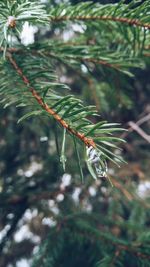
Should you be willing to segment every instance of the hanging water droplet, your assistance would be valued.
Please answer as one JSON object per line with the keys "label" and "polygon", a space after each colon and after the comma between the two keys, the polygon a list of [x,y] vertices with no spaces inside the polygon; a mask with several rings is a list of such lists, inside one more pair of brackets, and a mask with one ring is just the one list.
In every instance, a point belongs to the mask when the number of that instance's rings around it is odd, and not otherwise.
{"label": "hanging water droplet", "polygon": [[101,157],[103,156],[101,152],[96,150],[96,149],[91,146],[89,147],[87,147],[87,159],[88,163],[89,163],[93,166],[97,177],[101,178],[106,177],[107,177],[107,165],[106,160]]}

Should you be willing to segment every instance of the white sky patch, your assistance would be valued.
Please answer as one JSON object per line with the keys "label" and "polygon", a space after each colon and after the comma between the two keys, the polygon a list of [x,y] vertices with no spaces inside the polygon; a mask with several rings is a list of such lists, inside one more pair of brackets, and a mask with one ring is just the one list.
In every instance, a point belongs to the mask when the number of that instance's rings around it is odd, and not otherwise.
{"label": "white sky patch", "polygon": [[34,255],[39,252],[39,246],[38,245],[34,247],[33,250],[33,255]]}
{"label": "white sky patch", "polygon": [[64,195],[62,194],[58,194],[56,198],[57,203],[58,202],[62,202],[64,199]]}
{"label": "white sky patch", "polygon": [[38,30],[39,29],[35,26],[29,25],[29,22],[25,22],[23,26],[23,29],[20,36],[22,44],[24,44],[26,46],[30,44],[33,44],[34,42],[34,36],[35,34]]}
{"label": "white sky patch", "polygon": [[42,164],[34,161],[32,162],[31,163],[28,169],[28,171],[27,169],[24,173],[25,176],[29,178],[33,176],[36,172],[42,170],[43,166]]}
{"label": "white sky patch", "polygon": [[70,185],[71,183],[71,175],[66,173],[62,176],[62,181],[60,185],[60,189],[63,189],[61,190],[65,189],[65,187]]}
{"label": "white sky patch", "polygon": [[46,136],[42,136],[41,138],[40,136],[40,141],[43,142],[44,142],[48,141],[48,137]]}
{"label": "white sky patch", "polygon": [[101,188],[102,193],[106,193],[107,192],[107,188],[103,186]]}
{"label": "white sky patch", "polygon": [[74,35],[74,32],[71,30],[67,30],[63,32],[63,38],[65,42],[69,41]]}
{"label": "white sky patch", "polygon": [[57,206],[56,205],[53,207],[51,207],[51,211],[56,215],[57,215],[59,214],[59,210]]}
{"label": "white sky patch", "polygon": [[[62,4],[62,0],[55,0],[56,4],[61,4],[61,2]],[[66,3],[68,3],[68,0],[64,0],[63,2]],[[61,14],[62,16],[62,13]]]}
{"label": "white sky patch", "polygon": [[33,171],[32,170],[28,170],[24,173],[27,178],[28,176],[28,178],[33,176]]}
{"label": "white sky patch", "polygon": [[150,193],[150,181],[143,181],[145,182],[141,182],[138,186],[137,190],[137,194],[142,198],[144,199],[145,198],[149,197]]}
{"label": "white sky patch", "polygon": [[10,228],[10,225],[6,225],[2,231],[0,231],[0,242],[2,240],[7,233],[7,232]]}
{"label": "white sky patch", "polygon": [[85,29],[86,31],[86,26],[85,25],[73,24],[72,27],[73,31],[79,32],[80,33],[84,33]]}
{"label": "white sky patch", "polygon": [[55,205],[55,201],[52,199],[51,198],[48,202],[50,208],[51,208]]}
{"label": "white sky patch", "polygon": [[24,220],[26,221],[30,221],[32,218],[37,216],[38,214],[38,210],[37,209],[31,210],[32,209],[27,209],[23,217]]}
{"label": "white sky patch", "polygon": [[17,42],[17,38],[15,36],[9,35],[8,36],[8,42],[13,45],[15,45]]}
{"label": "white sky patch", "polygon": [[54,31],[56,35],[60,35],[60,29],[56,28],[58,29],[55,29]]}
{"label": "white sky patch", "polygon": [[[86,27],[85,25],[73,24],[72,24],[70,29],[64,30],[63,34],[63,38],[65,42],[66,42],[73,38],[76,31],[77,34],[77,32],[80,33],[84,33],[84,32],[86,28]],[[65,10],[64,13],[65,15]]]}
{"label": "white sky patch", "polygon": [[[23,175],[27,177],[28,178],[32,177],[35,173],[41,170],[42,170],[43,166],[42,163],[36,162],[37,161],[32,161],[27,170],[19,169],[17,170],[17,174],[21,176],[23,176]],[[35,183],[33,182],[29,185],[33,186]]]}
{"label": "white sky patch", "polygon": [[91,186],[90,186],[88,190],[91,197],[92,195],[92,197],[96,196],[97,191],[96,191],[95,187]]}
{"label": "white sky patch", "polygon": [[76,187],[72,195],[72,198],[76,204],[77,203],[79,202],[79,196],[81,192],[81,188],[77,187]]}
{"label": "white sky patch", "polygon": [[12,213],[8,213],[7,218],[11,220],[12,219],[14,218],[14,214]]}
{"label": "white sky patch", "polygon": [[81,67],[82,72],[87,73],[88,71],[88,70],[86,66],[82,64]]}
{"label": "white sky patch", "polygon": [[27,225],[24,225],[15,233],[14,238],[15,242],[20,242],[26,239],[30,239],[35,243],[39,243],[40,241],[40,237],[32,233],[29,229]]}
{"label": "white sky patch", "polygon": [[50,199],[48,202],[49,207],[52,212],[57,215],[59,214],[59,210],[56,203],[53,199]]}
{"label": "white sky patch", "polygon": [[44,219],[43,217],[42,223],[43,225],[47,225],[51,227],[55,226],[56,224],[56,222],[51,218],[49,218],[45,217]]}
{"label": "white sky patch", "polygon": [[22,259],[18,261],[16,265],[16,267],[29,267],[30,266],[28,261],[26,259]]}
{"label": "white sky patch", "polygon": [[62,182],[64,186],[69,186],[71,182],[71,175],[66,173],[66,175],[65,173],[62,177]]}

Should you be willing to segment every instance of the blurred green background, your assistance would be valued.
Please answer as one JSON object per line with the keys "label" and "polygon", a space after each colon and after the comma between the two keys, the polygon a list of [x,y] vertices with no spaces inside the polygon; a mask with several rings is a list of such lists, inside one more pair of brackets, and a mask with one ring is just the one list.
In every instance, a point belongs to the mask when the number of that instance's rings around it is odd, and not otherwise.
{"label": "blurred green background", "polygon": [[[111,72],[107,68],[101,75],[99,67],[90,69],[88,75],[85,70],[85,66],[80,67],[83,70],[79,73],[60,65],[57,70],[61,80],[66,83],[72,88],[72,92],[80,98],[87,104],[95,104],[102,118],[112,122],[119,122],[130,131],[121,134],[127,142],[122,145],[122,154],[128,164],[122,165],[120,169],[109,163],[109,173],[114,185],[113,189],[105,179],[96,181],[92,179],[83,161],[84,183],[81,182],[76,157],[71,141],[68,136],[66,152],[67,160],[66,173],[63,171],[56,148],[56,134],[61,145],[62,137],[62,132],[56,125],[53,120],[36,118],[31,118],[17,125],[17,120],[24,114],[22,109],[16,109],[14,105],[6,109],[0,108],[0,238],[1,242],[0,247],[1,252],[0,267],[27,267],[32,265],[34,257],[42,252],[38,252],[39,246],[43,244],[49,248],[48,256],[53,259],[53,266],[60,267],[77,267],[111,266],[106,264],[110,262],[109,255],[111,243],[114,237],[114,253],[124,265],[112,263],[112,266],[121,266],[132,267],[150,265],[142,265],[143,258],[132,251],[125,249],[117,249],[115,238],[138,244],[142,242],[149,244],[150,227],[150,179],[149,175],[150,161],[149,141],[150,135],[150,74],[149,70],[150,62],[147,56],[145,69],[132,70],[135,76],[131,78],[121,73]],[[39,40],[44,36],[52,39],[56,32],[58,36],[62,34],[66,36],[69,29],[65,31],[54,26],[48,31],[43,33],[41,28],[35,35],[35,39]],[[45,265],[35,263],[35,267],[46,266],[51,266],[49,262]],[[92,37],[100,38],[100,34],[96,30]],[[104,257],[106,262],[95,265]],[[96,1],[102,3],[117,1]],[[52,4],[58,4],[55,0]],[[71,1],[77,3],[83,1]]]}

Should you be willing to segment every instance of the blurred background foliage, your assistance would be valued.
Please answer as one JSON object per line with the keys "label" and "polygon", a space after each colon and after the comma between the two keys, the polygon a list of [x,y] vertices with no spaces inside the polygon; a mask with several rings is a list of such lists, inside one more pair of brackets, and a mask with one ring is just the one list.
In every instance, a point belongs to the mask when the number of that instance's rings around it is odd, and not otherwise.
{"label": "blurred background foliage", "polygon": [[[81,64],[81,73],[77,68],[73,69],[60,63],[57,68],[60,79],[71,87],[74,94],[78,96],[88,105],[95,104],[102,118],[112,122],[119,122],[129,130],[121,135],[127,142],[122,145],[123,155],[128,164],[122,165],[120,169],[109,163],[109,171],[114,187],[112,188],[105,179],[94,181],[83,164],[84,184],[80,179],[76,157],[69,138],[67,142],[66,154],[68,163],[66,167],[66,174],[63,170],[56,149],[56,135],[61,144],[62,133],[53,121],[46,118],[34,117],[17,124],[18,119],[22,116],[22,109],[16,109],[14,105],[6,109],[0,108],[0,219],[1,241],[0,248],[1,252],[0,267],[25,267],[29,266],[40,267],[48,267],[52,266],[61,267],[76,267],[84,266],[88,267],[125,266],[131,267],[142,266],[150,266],[150,188],[149,171],[150,161],[149,157],[150,129],[150,79],[149,70],[150,64],[148,52],[145,57],[146,67],[142,69],[133,69],[134,77],[130,77],[107,68],[101,72],[100,66]],[[35,35],[35,40],[70,34],[70,29],[63,31],[63,23],[58,29],[56,25],[51,26],[51,29],[46,31],[41,27]],[[88,42],[101,41],[101,32],[97,30],[93,33],[89,23],[88,34],[91,38]],[[52,3],[57,5],[58,1],[48,1],[47,5],[50,9]],[[117,1],[94,1],[106,4]],[[74,35],[78,38],[80,34],[77,31]],[[74,4],[83,1],[70,1]]]}

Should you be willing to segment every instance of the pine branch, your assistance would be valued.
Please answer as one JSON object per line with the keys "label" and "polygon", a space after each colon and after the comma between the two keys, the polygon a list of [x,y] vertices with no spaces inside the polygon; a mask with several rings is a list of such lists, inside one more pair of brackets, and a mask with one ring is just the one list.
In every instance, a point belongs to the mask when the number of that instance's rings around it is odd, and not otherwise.
{"label": "pine branch", "polygon": [[[96,178],[95,171],[97,172],[99,177],[105,176],[107,168],[105,159],[109,159],[116,163],[122,162],[122,157],[115,155],[110,149],[118,147],[111,143],[119,141],[120,139],[112,136],[112,133],[119,131],[117,124],[108,124],[104,122],[93,124],[88,118],[89,116],[98,115],[94,106],[84,107],[81,101],[69,95],[64,97],[57,94],[54,90],[62,88],[67,88],[67,86],[55,81],[55,76],[51,70],[51,58],[61,61],[67,64],[77,64],[81,65],[82,62],[91,62],[95,64],[100,64],[105,67],[110,67],[123,72],[127,73],[130,66],[137,66],[137,58],[128,57],[122,50],[115,51],[99,46],[65,46],[55,41],[47,44],[41,43],[31,46],[29,50],[23,48],[25,59],[20,61],[19,56],[12,58],[12,53],[16,54],[22,50],[13,48],[8,48],[7,58],[21,79],[17,79],[18,84],[22,89],[22,93],[16,89],[12,92],[11,87],[13,79],[9,82],[9,79],[5,81],[3,77],[6,68],[7,75],[12,78],[14,74],[12,70],[9,71],[10,66],[6,63],[2,62],[4,69],[2,72],[0,94],[4,97],[2,101],[6,107],[12,104],[17,104],[17,106],[32,106],[33,111],[22,117],[20,121],[33,115],[41,115],[42,111],[39,107],[46,113],[43,114],[49,114],[64,128],[72,135],[85,144],[87,151],[87,164],[90,171],[94,178]],[[6,52],[7,45],[10,45],[8,38],[10,33],[17,34],[18,29],[23,26],[18,22],[28,21],[37,24],[37,23],[47,25],[47,16],[44,5],[39,4],[35,0],[33,4],[28,1],[13,3],[0,4],[0,12],[4,6],[7,11],[6,15],[2,13],[1,30],[5,29],[2,38],[2,51]],[[61,13],[61,8],[67,12],[72,10],[71,14],[74,15],[82,10],[82,15],[88,11],[90,16],[97,13],[107,11],[106,6],[96,5],[88,3],[75,6],[59,6],[56,14]],[[22,85],[21,81],[27,86],[28,90]],[[57,8],[52,8],[52,12],[55,13]],[[112,12],[112,6],[109,6],[109,12]],[[116,13],[120,10],[117,5]],[[51,18],[54,15],[50,14]],[[40,13],[40,20],[38,18]]]}
{"label": "pine branch", "polygon": [[[111,68],[117,71],[119,71],[131,76],[133,74],[129,71],[129,67],[143,67],[144,65],[142,61],[140,53],[135,56],[132,55],[132,52],[127,54],[123,50],[119,50],[105,49],[99,45],[82,45],[70,46],[64,43],[56,42],[49,42],[44,44],[37,44],[35,48],[35,46],[31,46],[30,50],[33,55],[40,55],[41,53],[46,56],[57,60],[63,64],[67,64],[69,63],[74,66],[87,62],[88,63],[92,63],[97,66],[100,65],[105,68]],[[12,53],[28,53],[28,51],[23,48],[13,48],[13,47],[6,50]],[[0,51],[4,51],[4,47],[0,47]]]}
{"label": "pine branch", "polygon": [[62,127],[67,129],[69,133],[73,134],[74,135],[82,141],[87,146],[97,147],[93,139],[88,138],[82,133],[76,131],[69,126],[67,122],[60,117],[57,113],[44,102],[40,96],[33,87],[30,87],[30,82],[26,76],[24,75],[22,71],[19,67],[16,62],[13,58],[11,54],[8,54],[7,56],[9,60],[19,75],[22,79],[24,83],[29,89],[33,96],[42,108],[48,113],[55,118],[56,121],[60,123]]}
{"label": "pine branch", "polygon": [[97,20],[104,21],[111,21],[118,22],[132,26],[136,26],[145,28],[150,29],[150,23],[143,23],[137,19],[122,18],[118,17],[119,18],[108,16],[87,16],[89,15],[84,16],[80,16],[76,15],[78,16],[63,16],[53,17],[52,16],[51,21],[55,22],[70,21],[96,21],[94,20],[99,21]]}
{"label": "pine branch", "polygon": [[[44,267],[44,266],[48,266],[49,260],[50,258],[53,263],[52,265],[53,267],[58,260],[64,247],[64,243],[62,243],[66,240],[72,240],[73,244],[75,244],[77,239],[81,247],[87,239],[89,245],[89,240],[95,241],[92,243],[94,244],[98,243],[100,246],[100,251],[102,249],[110,260],[106,263],[112,263],[112,258],[114,258],[114,252],[119,259],[123,253],[125,259],[128,253],[130,257],[137,257],[139,261],[141,259],[150,259],[149,253],[142,251],[143,247],[141,244],[136,245],[132,242],[127,242],[113,235],[107,231],[104,231],[104,226],[99,223],[96,225],[90,221],[90,215],[84,214],[73,214],[59,219],[56,227],[50,230],[49,235],[46,240],[42,245],[33,263],[33,266],[39,266],[39,264]],[[56,243],[55,244],[56,252],[55,254],[53,243],[53,235],[58,237],[57,242],[55,238]],[[47,261],[44,260],[44,255],[47,255]],[[60,244],[61,251],[58,250],[57,247]],[[122,259],[121,263],[126,261]],[[103,260],[99,263],[104,263]],[[99,266],[105,266],[103,265],[96,265]],[[101,226],[103,230],[101,232]],[[149,247],[147,245],[147,250]],[[92,215],[91,218],[92,220]],[[146,250],[146,245],[145,248]]]}
{"label": "pine branch", "polygon": [[[74,223],[74,227],[77,232],[77,234],[80,234],[84,236],[84,239],[86,235],[93,237],[103,242],[108,242],[112,244],[112,246],[116,247],[117,249],[121,251],[125,251],[129,252],[134,255],[140,258],[146,259],[150,259],[150,254],[148,253],[144,253],[142,250],[142,244],[137,244],[137,245],[133,242],[126,242],[123,240],[117,238],[108,232],[104,231],[100,231],[91,227],[88,221],[84,221],[82,218],[78,218],[77,223]],[[74,218],[65,218],[65,226],[70,227],[72,226],[71,222]]]}
{"label": "pine branch", "polygon": [[[94,106],[90,106],[84,107],[79,99],[77,99],[70,95],[63,97],[59,95],[52,89],[67,88],[66,86],[55,81],[56,76],[52,73],[50,71],[51,66],[47,57],[41,53],[35,55],[31,52],[26,53],[24,53],[24,59],[20,60],[19,55],[13,57],[11,53],[7,52],[7,57],[11,65],[9,65],[7,61],[2,63],[3,67],[1,71],[1,78],[0,76],[1,84],[0,93],[3,97],[2,103],[4,103],[6,107],[12,104],[17,104],[17,106],[31,106],[32,111],[24,115],[19,121],[21,121],[31,116],[36,115],[49,114],[65,129],[72,135],[73,135],[85,145],[86,149],[86,159],[87,165],[92,176],[96,179],[99,177],[107,177],[107,169],[106,158],[112,161],[117,165],[123,161],[122,157],[114,154],[110,149],[118,147],[112,142],[123,141],[121,139],[112,135],[115,132],[124,130],[122,128],[118,128],[118,124],[114,123],[110,124],[103,121],[94,124],[86,117],[96,115],[97,113]],[[16,88],[16,82],[14,86],[13,79],[15,72],[19,73],[16,77],[17,85],[20,89]],[[8,78],[4,80],[4,72]],[[20,61],[19,65],[16,61]],[[9,68],[13,65],[13,69]],[[14,90],[11,89],[15,86]],[[26,85],[26,88],[22,85]],[[31,92],[32,98],[30,95]],[[42,110],[38,108],[42,108]]]}
{"label": "pine branch", "polygon": [[[144,3],[141,3],[141,1],[137,1],[140,3],[137,7],[135,1],[131,1],[131,3],[129,4],[124,4],[124,1],[121,1],[117,4],[107,4],[105,5],[95,4],[91,2],[84,3],[80,3],[74,6],[62,4],[64,5],[57,7],[54,9],[50,11],[51,19],[51,21],[55,22],[70,21],[103,21],[108,22],[106,21],[117,22],[123,24],[150,29],[150,23],[148,19],[149,1],[144,1]],[[136,17],[140,14],[140,18]]]}

